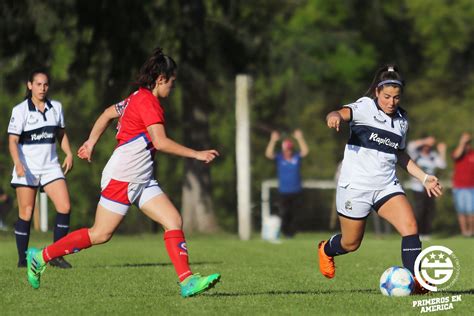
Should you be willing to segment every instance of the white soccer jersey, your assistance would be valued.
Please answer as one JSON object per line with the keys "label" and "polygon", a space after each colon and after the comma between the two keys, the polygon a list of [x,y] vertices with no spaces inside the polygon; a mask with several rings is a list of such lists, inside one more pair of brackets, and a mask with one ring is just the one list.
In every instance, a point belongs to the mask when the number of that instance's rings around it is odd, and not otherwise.
{"label": "white soccer jersey", "polygon": [[59,166],[56,150],[56,137],[58,128],[64,128],[65,126],[61,103],[54,101],[46,100],[45,108],[43,113],[38,110],[30,99],[27,99],[22,102],[13,108],[11,117],[8,128],[8,134],[12,134],[20,136],[19,145],[19,158],[26,169],[34,173],[41,172]]}
{"label": "white soccer jersey", "polygon": [[339,183],[340,186],[348,186],[355,189],[368,190],[381,190],[394,181],[397,180],[396,175],[397,151],[405,149],[408,124],[405,111],[399,108],[393,117],[390,117],[381,110],[373,99],[366,97],[362,97],[354,103],[343,106],[351,109],[350,137],[345,148],[344,156]]}

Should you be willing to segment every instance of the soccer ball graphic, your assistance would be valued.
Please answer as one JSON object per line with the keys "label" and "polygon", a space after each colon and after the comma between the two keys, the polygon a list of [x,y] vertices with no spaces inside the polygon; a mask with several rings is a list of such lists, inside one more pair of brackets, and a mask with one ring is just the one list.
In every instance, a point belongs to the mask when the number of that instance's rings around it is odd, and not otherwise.
{"label": "soccer ball graphic", "polygon": [[387,269],[382,275],[380,279],[380,289],[383,295],[388,296],[407,296],[411,294],[413,290],[415,282],[413,277],[410,271],[402,267],[394,266]]}

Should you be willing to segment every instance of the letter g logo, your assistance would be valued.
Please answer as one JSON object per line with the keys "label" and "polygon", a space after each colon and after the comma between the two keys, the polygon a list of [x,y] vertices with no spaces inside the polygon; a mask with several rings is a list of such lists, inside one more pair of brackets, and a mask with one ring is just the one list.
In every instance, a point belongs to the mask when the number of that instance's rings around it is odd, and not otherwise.
{"label": "letter g logo", "polygon": [[459,266],[459,262],[453,251],[446,247],[442,246],[431,246],[421,252],[416,259],[415,264],[415,276],[422,286],[431,291],[435,292],[441,289],[437,286],[447,283],[452,277],[455,272],[456,274],[454,280],[448,287],[453,283],[454,283],[459,275],[460,270]]}

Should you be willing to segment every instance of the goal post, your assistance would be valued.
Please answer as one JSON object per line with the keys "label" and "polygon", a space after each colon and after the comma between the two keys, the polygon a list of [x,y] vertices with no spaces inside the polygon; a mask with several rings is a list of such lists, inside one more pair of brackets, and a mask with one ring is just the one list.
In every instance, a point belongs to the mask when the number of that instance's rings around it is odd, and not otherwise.
{"label": "goal post", "polygon": [[236,156],[237,178],[237,197],[238,219],[238,232],[241,240],[249,240],[251,236],[251,177],[250,154],[250,110],[249,93],[251,82],[251,77],[244,74],[236,75],[236,103],[235,107],[236,119]]}
{"label": "goal post", "polygon": [[[267,179],[262,182],[261,189],[261,210],[262,222],[267,219],[271,216],[270,195],[270,190],[273,188],[278,188],[278,179]],[[331,180],[319,180],[314,179],[310,180],[304,180],[302,184],[302,188],[319,189],[335,189],[336,185],[335,181]]]}
{"label": "goal post", "polygon": [[[271,190],[278,188],[278,179],[267,179],[262,182],[261,187],[261,235],[262,239],[272,242],[278,242],[279,236],[278,237],[281,224],[281,220],[278,215],[272,215],[271,209],[272,207],[272,200]],[[336,184],[334,180],[325,180],[309,179],[303,181],[302,184],[303,189],[310,189],[333,190],[336,188]],[[335,226],[337,218],[335,212],[331,211],[330,216],[330,223]]]}
{"label": "goal post", "polygon": [[[300,215],[305,214],[304,221],[298,222],[304,225],[303,229],[307,231],[318,230],[334,230],[338,229],[337,224],[338,216],[335,207],[335,198],[336,180],[307,179],[303,181],[302,185],[304,193],[303,197],[304,203],[304,211],[298,210]],[[261,238],[271,241],[276,238],[277,234],[274,230],[280,228],[275,226],[279,215],[272,215],[272,206],[278,203],[274,202],[275,195],[271,192],[276,192],[278,185],[278,179],[267,179],[261,182]],[[376,234],[387,233],[392,231],[391,225],[382,220],[379,216],[371,216],[370,221],[373,222],[373,229]],[[412,189],[412,181],[403,181],[403,187],[406,193]],[[445,189],[451,188],[451,184],[449,180],[440,181]],[[317,190],[317,192],[308,192],[309,189]]]}

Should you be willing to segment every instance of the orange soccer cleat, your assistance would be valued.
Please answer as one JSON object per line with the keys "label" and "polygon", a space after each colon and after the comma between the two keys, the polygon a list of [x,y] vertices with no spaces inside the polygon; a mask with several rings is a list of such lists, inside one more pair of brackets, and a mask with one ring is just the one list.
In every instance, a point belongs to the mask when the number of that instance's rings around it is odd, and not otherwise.
{"label": "orange soccer cleat", "polygon": [[335,268],[334,257],[330,257],[324,252],[324,248],[325,244],[329,241],[325,240],[327,241],[321,241],[318,246],[319,261],[319,265],[320,271],[325,277],[330,279],[334,277],[335,275]]}

